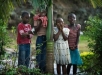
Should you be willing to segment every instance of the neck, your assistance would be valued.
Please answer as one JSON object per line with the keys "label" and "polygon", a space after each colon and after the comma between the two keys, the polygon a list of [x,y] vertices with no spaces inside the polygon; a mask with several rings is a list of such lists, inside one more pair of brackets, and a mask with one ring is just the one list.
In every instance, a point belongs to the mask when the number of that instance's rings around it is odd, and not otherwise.
{"label": "neck", "polygon": [[70,24],[71,27],[74,27],[76,25],[74,24]]}
{"label": "neck", "polygon": [[26,24],[28,23],[23,21],[23,22],[21,23]]}

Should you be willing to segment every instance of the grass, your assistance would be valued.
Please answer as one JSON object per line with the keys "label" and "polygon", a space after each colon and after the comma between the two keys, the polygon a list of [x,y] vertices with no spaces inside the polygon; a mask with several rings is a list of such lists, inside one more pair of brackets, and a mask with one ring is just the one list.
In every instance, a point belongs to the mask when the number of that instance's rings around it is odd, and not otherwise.
{"label": "grass", "polygon": [[[17,39],[17,34],[16,33],[12,33],[12,31],[10,30],[8,30],[8,33],[11,41],[8,46],[4,47],[10,49],[12,49],[14,51],[18,51],[18,46],[16,41]],[[32,52],[30,53],[35,54],[35,44],[36,40],[36,36],[35,34],[31,40],[31,50]]]}
{"label": "grass", "polygon": [[88,44],[88,40],[87,42],[88,38],[86,36],[82,35],[81,34],[79,44],[79,48],[80,52],[84,52],[89,51]]}

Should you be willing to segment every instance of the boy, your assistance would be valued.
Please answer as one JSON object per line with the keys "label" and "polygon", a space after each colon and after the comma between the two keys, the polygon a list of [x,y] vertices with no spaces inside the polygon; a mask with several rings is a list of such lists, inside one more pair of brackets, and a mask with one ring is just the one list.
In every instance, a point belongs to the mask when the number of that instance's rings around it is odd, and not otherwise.
{"label": "boy", "polygon": [[22,20],[22,22],[18,24],[17,30],[18,30],[17,38],[17,42],[19,51],[18,58],[18,66],[21,65],[25,65],[23,66],[29,67],[30,57],[30,46],[32,34],[30,33],[31,31],[31,26],[32,25],[28,24],[29,18],[29,13],[27,12],[23,12],[21,16]]}

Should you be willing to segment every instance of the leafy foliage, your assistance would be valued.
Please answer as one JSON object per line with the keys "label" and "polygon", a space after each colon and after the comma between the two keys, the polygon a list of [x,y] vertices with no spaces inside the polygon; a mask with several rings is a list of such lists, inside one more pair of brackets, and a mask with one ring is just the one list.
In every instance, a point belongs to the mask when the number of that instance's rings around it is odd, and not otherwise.
{"label": "leafy foliage", "polygon": [[4,22],[2,21],[4,20],[0,20],[0,55],[5,53],[4,50],[4,46],[9,44],[10,41],[7,30],[5,29],[7,28]]}
{"label": "leafy foliage", "polygon": [[[32,67],[31,69],[31,67],[27,68],[26,66],[20,65],[18,68],[17,64],[16,60],[17,62],[17,53],[11,54],[6,53],[6,55],[5,53],[3,57],[2,55],[2,60],[0,60],[0,67],[2,65],[3,66],[1,70],[0,68],[0,75],[50,75],[52,74],[48,73],[45,74],[40,71],[40,69]],[[33,62],[34,63],[30,63],[30,65],[35,63]],[[6,60],[6,61],[5,62],[5,60]]]}
{"label": "leafy foliage", "polygon": [[0,0],[0,55],[3,54],[4,54],[4,48],[3,47],[9,44],[7,43],[10,43],[10,39],[8,35],[7,28],[7,24],[10,13],[10,11],[12,11],[13,10],[15,5],[18,5],[19,7],[20,3],[24,2],[22,1],[27,1],[25,0],[20,1],[22,0]]}
{"label": "leafy foliage", "polygon": [[81,72],[85,72],[89,75],[101,75],[99,73],[101,70],[97,68],[101,68],[97,66],[99,61],[96,60],[96,56],[97,57],[93,52],[84,52],[80,54],[83,61],[83,65],[79,66],[78,66],[81,71]]}
{"label": "leafy foliage", "polygon": [[40,11],[48,9],[46,8],[49,7],[51,4],[51,0],[30,0],[30,2],[32,5],[35,11],[39,9]]}
{"label": "leafy foliage", "polygon": [[[101,19],[97,16],[93,17],[89,17],[89,21],[88,19],[87,24],[86,30],[87,28],[86,34],[89,38],[88,42],[89,40],[89,44],[88,45],[92,52],[94,52],[95,55],[98,62],[96,63],[97,62],[93,62],[99,65],[97,65],[97,70],[101,70],[102,68],[102,62],[101,64],[102,60],[101,57],[102,59],[102,23]],[[100,74],[102,73],[101,71]]]}
{"label": "leafy foliage", "polygon": [[92,5],[94,8],[98,7],[102,7],[102,0],[90,0]]}

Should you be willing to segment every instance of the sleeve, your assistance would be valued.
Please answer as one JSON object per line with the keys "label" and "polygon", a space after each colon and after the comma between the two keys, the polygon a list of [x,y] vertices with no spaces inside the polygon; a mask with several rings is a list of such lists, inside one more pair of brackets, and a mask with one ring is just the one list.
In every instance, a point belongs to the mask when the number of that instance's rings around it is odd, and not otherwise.
{"label": "sleeve", "polygon": [[70,30],[68,28],[64,28],[63,31],[66,36],[67,37],[68,37]]}
{"label": "sleeve", "polygon": [[24,29],[22,25],[20,23],[18,26],[18,31],[20,34],[21,36],[24,32]]}

